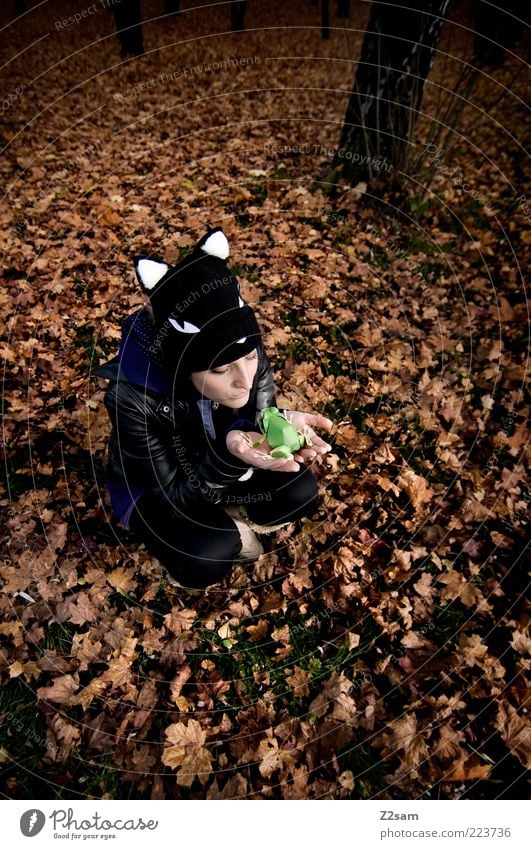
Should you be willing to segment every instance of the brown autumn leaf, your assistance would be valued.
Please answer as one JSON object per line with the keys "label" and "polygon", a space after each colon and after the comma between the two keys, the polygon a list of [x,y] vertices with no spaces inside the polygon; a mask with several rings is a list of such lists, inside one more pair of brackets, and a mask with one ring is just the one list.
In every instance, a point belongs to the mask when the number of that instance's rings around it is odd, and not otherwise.
{"label": "brown autumn leaf", "polygon": [[297,765],[291,771],[288,779],[282,782],[282,798],[289,800],[301,800],[309,798],[309,789],[308,782],[309,776],[308,769],[303,765]]}
{"label": "brown autumn leaf", "polygon": [[278,741],[275,737],[267,737],[260,742],[256,756],[259,763],[259,770],[261,775],[266,778],[270,778],[274,773],[278,772],[281,779],[293,772],[296,762],[295,752],[281,748]]}
{"label": "brown autumn leaf", "polygon": [[132,592],[136,587],[138,582],[133,577],[135,570],[134,568],[127,569],[122,567],[118,567],[104,574],[109,583],[116,589],[124,594]]}
{"label": "brown autumn leaf", "polygon": [[281,626],[283,627],[273,629],[271,636],[274,641],[282,644],[281,647],[275,649],[275,655],[280,661],[286,657],[292,652],[293,648],[291,644],[291,633],[288,625]]}
{"label": "brown autumn leaf", "polygon": [[24,665],[18,661],[14,661],[9,667],[9,677],[12,678],[18,677],[20,675],[24,672]]}
{"label": "brown autumn leaf", "polygon": [[445,589],[441,590],[441,598],[451,600],[458,599],[468,608],[478,604],[483,597],[480,591],[471,581],[467,581],[464,575],[454,569],[448,568],[445,573],[437,578],[437,581],[445,585]]}
{"label": "brown autumn leaf", "polygon": [[66,760],[71,753],[75,745],[79,743],[81,736],[81,732],[79,726],[72,724],[57,713],[50,719],[50,725],[61,750],[61,756],[62,760]]}
{"label": "brown autumn leaf", "polygon": [[472,666],[476,665],[484,671],[483,679],[488,683],[497,687],[499,679],[502,679],[505,673],[505,668],[496,656],[489,653],[487,646],[483,643],[479,634],[475,634],[467,635],[462,632],[459,636],[458,643],[457,655],[464,666]]}
{"label": "brown autumn leaf", "polygon": [[206,789],[206,799],[230,800],[245,799],[248,795],[248,782],[244,775],[237,773],[226,781],[220,789],[219,783],[220,779],[215,778],[212,784]]}
{"label": "brown autumn leaf", "polygon": [[434,594],[433,581],[433,576],[427,572],[424,572],[419,579],[419,580],[414,583],[413,586],[418,595],[424,598],[429,602],[431,602]]}
{"label": "brown autumn leaf", "polygon": [[520,761],[524,767],[531,770],[531,724],[527,716],[523,714],[519,715],[516,709],[510,703],[501,701],[498,706],[498,710],[494,724],[508,748]]}
{"label": "brown autumn leaf", "polygon": [[206,784],[212,769],[212,758],[210,752],[205,746],[207,734],[201,727],[200,723],[194,719],[190,719],[187,724],[181,723],[174,723],[166,728],[165,732],[167,745],[164,749],[162,755],[162,762],[173,769],[179,769],[176,778],[178,784],[185,787],[190,787],[197,776],[202,785]]}
{"label": "brown autumn leaf", "polygon": [[75,675],[67,674],[55,678],[50,686],[40,687],[37,691],[37,697],[41,700],[49,700],[64,705],[68,705],[73,703],[73,699],[76,693],[79,689],[79,685]]}
{"label": "brown autumn leaf", "polygon": [[108,683],[101,678],[93,678],[72,700],[73,705],[80,704],[85,711],[95,698],[101,695],[108,686]]}
{"label": "brown autumn leaf", "polygon": [[67,621],[77,625],[83,625],[88,622],[93,622],[97,620],[100,614],[99,608],[93,602],[89,594],[84,590],[69,598],[57,605],[56,617],[59,622],[63,622]]}
{"label": "brown autumn leaf", "polygon": [[424,761],[428,754],[427,735],[419,727],[417,717],[413,711],[405,715],[393,720],[387,725],[385,730],[374,740],[374,745],[382,749],[382,756],[386,758],[398,756],[402,766],[410,768],[416,766]]}
{"label": "brown autumn leaf", "polygon": [[512,456],[518,456],[518,455],[526,444],[529,438],[529,434],[528,427],[525,421],[522,422],[515,427],[514,435],[506,437],[506,443],[509,447]]}
{"label": "brown autumn leaf", "polygon": [[189,631],[197,618],[197,614],[195,610],[182,609],[178,607],[173,607],[170,613],[166,614],[164,617],[164,623],[166,627],[170,631],[177,636],[179,636],[184,632]]}
{"label": "brown autumn leaf", "polygon": [[[0,133],[7,144],[1,172],[15,199],[0,209],[0,227],[5,253],[0,300],[4,360],[3,421],[9,490],[0,490],[0,505],[7,517],[0,571],[0,631],[6,688],[27,683],[23,704],[39,715],[39,745],[19,732],[8,739],[25,750],[24,776],[5,769],[0,790],[12,799],[43,784],[104,797],[116,793],[112,775],[120,774],[131,798],[345,799],[352,796],[421,798],[435,786],[452,799],[463,782],[497,781],[489,765],[467,749],[494,734],[526,764],[525,674],[529,666],[528,625],[519,572],[529,503],[525,487],[530,455],[528,411],[524,397],[526,296],[521,277],[530,240],[529,208],[512,140],[524,135],[523,113],[495,103],[490,116],[473,105],[492,101],[492,78],[480,74],[462,114],[479,152],[507,151],[502,170],[456,146],[435,170],[432,197],[411,219],[387,217],[359,200],[362,189],[394,207],[388,174],[325,194],[315,176],[329,165],[337,138],[334,122],[278,122],[278,96],[257,98],[251,92],[281,88],[284,115],[331,115],[330,91],[352,90],[352,59],[361,56],[365,10],[351,9],[351,40],[332,27],[329,42],[336,62],[300,64],[265,62],[272,20],[280,55],[315,56],[319,6],[274,1],[254,7],[241,36],[241,52],[260,60],[236,69],[219,67],[219,39],[203,36],[227,30],[227,9],[216,5],[208,21],[190,9],[177,65],[195,70],[164,82],[158,66],[172,29],[162,17],[143,27],[151,45],[140,61],[149,92],[134,92],[135,59],[117,66],[108,85],[99,85],[103,46],[118,52],[112,15],[90,18],[98,38],[85,50],[88,23],[68,28],[68,42],[83,60],[68,63],[69,96],[65,95],[64,38],[49,39],[28,49],[33,28],[49,30],[49,7],[33,3],[31,25],[18,27],[16,78],[32,80],[31,97],[8,85]],[[268,553],[254,566],[197,596],[167,588],[159,565],[135,539],[114,529],[98,468],[104,463],[110,424],[103,405],[104,379],[88,380],[88,369],[118,354],[122,318],[142,304],[130,257],[144,251],[174,264],[199,239],[212,215],[226,231],[245,299],[257,312],[277,380],[279,405],[332,414],[334,452],[311,464],[322,495],[317,517],[267,538]],[[168,709],[186,724],[192,715],[207,736],[198,753],[213,753],[208,783],[176,786],[176,771],[160,767],[159,718]],[[354,685],[333,688],[322,716],[301,717],[295,706],[299,670],[313,670],[300,692],[324,688],[332,667]],[[338,753],[365,752],[387,731],[386,758],[401,764],[392,777],[344,764]],[[460,68],[437,50],[424,95],[427,115],[436,113],[442,84],[453,83]],[[67,703],[37,701],[30,687],[70,675],[83,683]],[[518,44],[506,54],[504,70],[516,99],[526,95]],[[211,132],[227,120],[221,94],[229,92],[244,131]],[[57,143],[39,148],[32,106],[54,101],[45,118],[45,135]],[[173,135],[167,97],[185,92],[188,107],[179,111],[180,138]],[[88,90],[93,114],[106,114],[103,122],[80,119],[78,93]],[[409,729],[390,724],[412,714],[417,726]],[[19,751],[8,745],[0,754],[6,765]],[[429,754],[418,760],[417,738],[425,740]],[[505,214],[508,239],[499,240],[499,224]],[[458,12],[469,31],[473,22],[467,9]],[[413,747],[411,766],[404,757],[404,740]],[[210,637],[223,630],[231,648]],[[13,707],[12,733],[23,712]],[[194,686],[181,688],[187,667]],[[451,175],[454,164],[463,178],[460,187]],[[261,743],[265,773],[256,767]],[[372,551],[376,535],[388,548]]]}
{"label": "brown autumn leaf", "polygon": [[251,625],[246,627],[245,629],[248,633],[250,642],[259,642],[267,637],[268,630],[269,628],[269,624],[266,619],[260,619],[256,625]]}
{"label": "brown autumn leaf", "polygon": [[121,218],[112,207],[106,207],[103,211],[98,218],[98,224],[102,226],[113,226],[117,225],[121,223]]}
{"label": "brown autumn leaf", "polygon": [[444,775],[444,781],[459,782],[475,780],[488,779],[493,768],[492,764],[481,763],[480,759],[475,754],[468,757],[462,756]]}
{"label": "brown autumn leaf", "polygon": [[481,522],[488,518],[490,514],[489,508],[482,504],[477,498],[469,496],[466,500],[462,515],[464,521],[468,524],[472,522]]}
{"label": "brown autumn leaf", "polygon": [[528,634],[517,630],[513,632],[513,639],[510,644],[513,649],[520,654],[526,656],[527,658],[531,658],[531,639]]}
{"label": "brown autumn leaf", "polygon": [[170,684],[170,692],[172,700],[176,703],[181,693],[184,684],[188,681],[192,674],[191,666],[185,665],[175,677]]}
{"label": "brown autumn leaf", "polygon": [[364,558],[355,554],[348,546],[340,546],[337,552],[333,557],[334,569],[334,574],[338,575],[344,575],[347,579],[355,576],[360,567],[364,565]]}
{"label": "brown autumn leaf", "polygon": [[459,640],[459,646],[463,657],[468,665],[481,664],[486,656],[487,654],[487,646],[483,643],[479,634],[465,635],[467,634],[461,634]]}
{"label": "brown autumn leaf", "polygon": [[454,761],[467,757],[460,744],[465,742],[465,735],[463,731],[454,729],[451,724],[444,723],[439,727],[432,744],[432,749],[436,756],[445,761]]}
{"label": "brown autumn leaf", "polygon": [[397,745],[403,750],[403,754],[399,756],[403,762],[408,766],[413,766],[422,762],[427,755],[428,750],[424,735],[419,731],[417,719],[414,714],[403,717],[393,722],[393,728]]}
{"label": "brown autumn leaf", "polygon": [[304,589],[310,589],[313,585],[311,574],[308,567],[304,566],[296,569],[294,572],[290,573],[283,583],[282,588],[286,595],[291,595],[294,589],[299,593],[304,591]]}
{"label": "brown autumn leaf", "polygon": [[308,712],[319,717],[323,716],[333,705],[336,699],[342,694],[347,694],[352,690],[353,686],[352,682],[342,673],[339,675],[334,671],[326,682],[322,692],[318,694],[309,705]]}
{"label": "brown autumn leaf", "polygon": [[96,662],[100,656],[103,649],[103,643],[99,640],[92,642],[91,633],[90,632],[83,634],[74,634],[72,642],[72,654],[79,662],[78,671],[85,671],[89,669],[92,663]]}
{"label": "brown autumn leaf", "polygon": [[47,541],[53,551],[60,551],[64,548],[66,541],[68,529],[67,523],[63,522],[57,522],[49,526],[47,533]]}
{"label": "brown autumn leaf", "polygon": [[396,479],[396,483],[400,489],[405,491],[416,511],[424,512],[426,505],[430,503],[433,498],[435,491],[429,484],[427,480],[410,469],[405,469]]}
{"label": "brown autumn leaf", "polygon": [[312,676],[305,670],[298,666],[295,666],[292,673],[286,677],[286,681],[293,691],[295,696],[299,698],[309,695],[309,688],[308,684]]}
{"label": "brown autumn leaf", "polygon": [[109,662],[107,670],[103,673],[102,678],[103,682],[108,682],[112,685],[111,689],[124,685],[130,680],[132,673],[132,664],[136,656],[136,652],[137,638],[128,635],[122,642],[121,646],[115,650],[113,659]]}

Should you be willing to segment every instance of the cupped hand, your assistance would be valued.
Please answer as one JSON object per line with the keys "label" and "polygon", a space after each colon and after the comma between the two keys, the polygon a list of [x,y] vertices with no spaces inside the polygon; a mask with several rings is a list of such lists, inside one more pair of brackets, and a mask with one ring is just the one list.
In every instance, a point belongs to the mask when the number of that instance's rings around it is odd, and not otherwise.
{"label": "cupped hand", "polygon": [[232,430],[227,434],[226,443],[228,450],[248,465],[256,468],[274,471],[291,472],[299,471],[299,465],[294,456],[293,460],[278,458],[272,458],[268,456],[271,448],[266,440],[254,448],[253,444],[264,436],[258,432],[246,432],[239,430]]}
{"label": "cupped hand", "polygon": [[306,446],[294,453],[294,460],[301,462],[313,459],[317,456],[330,452],[333,447],[316,434],[313,428],[316,427],[326,430],[330,430],[334,423],[326,417],[319,414],[301,412],[299,411],[285,410],[285,417],[303,434],[309,437],[311,441],[311,446]]}

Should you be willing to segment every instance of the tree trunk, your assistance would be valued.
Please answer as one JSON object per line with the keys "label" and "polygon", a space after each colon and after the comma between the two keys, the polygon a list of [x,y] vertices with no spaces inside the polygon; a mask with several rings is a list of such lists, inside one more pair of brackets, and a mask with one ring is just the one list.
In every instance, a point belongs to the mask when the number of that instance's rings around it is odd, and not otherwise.
{"label": "tree trunk", "polygon": [[350,12],[350,0],[337,0],[336,16],[341,19],[345,19],[349,18]]}
{"label": "tree trunk", "polygon": [[526,4],[520,0],[499,0],[495,7],[484,0],[475,0],[474,11],[474,61],[479,66],[489,66],[500,67],[504,64],[507,46],[518,39],[522,34],[527,11],[528,19],[528,0]]}
{"label": "tree trunk", "polygon": [[321,33],[323,39],[329,39],[330,35],[329,18],[329,0],[321,0]]}
{"label": "tree trunk", "polygon": [[248,0],[235,0],[231,4],[230,11],[231,9],[231,28],[233,32],[244,30],[244,23]]}
{"label": "tree trunk", "polygon": [[144,52],[143,45],[141,7],[140,0],[110,0],[109,5],[113,12],[116,24],[117,34],[119,39],[122,57],[129,55],[143,55]]}
{"label": "tree trunk", "polygon": [[410,139],[422,98],[424,84],[429,73],[449,0],[409,0],[407,9],[397,0],[387,3],[374,2],[364,40],[360,59],[341,134],[339,146],[333,161],[333,172],[329,179],[334,182],[338,176],[345,176],[352,184],[372,178],[375,174],[388,175],[395,169],[402,169],[407,160]]}

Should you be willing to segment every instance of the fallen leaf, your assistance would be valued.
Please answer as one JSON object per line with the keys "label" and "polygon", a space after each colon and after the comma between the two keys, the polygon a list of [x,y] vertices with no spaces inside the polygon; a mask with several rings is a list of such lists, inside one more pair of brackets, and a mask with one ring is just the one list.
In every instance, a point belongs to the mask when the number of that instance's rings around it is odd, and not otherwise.
{"label": "fallen leaf", "polygon": [[168,745],[164,749],[162,755],[162,762],[173,769],[179,768],[176,778],[178,784],[185,787],[190,787],[196,777],[205,786],[212,769],[212,760],[210,752],[205,746],[207,734],[196,720],[190,719],[187,724],[181,723],[174,723],[164,730]]}
{"label": "fallen leaf", "polygon": [[79,689],[79,684],[73,675],[68,674],[55,678],[50,686],[37,688],[37,698],[44,701],[49,700],[64,705],[72,704],[73,697]]}

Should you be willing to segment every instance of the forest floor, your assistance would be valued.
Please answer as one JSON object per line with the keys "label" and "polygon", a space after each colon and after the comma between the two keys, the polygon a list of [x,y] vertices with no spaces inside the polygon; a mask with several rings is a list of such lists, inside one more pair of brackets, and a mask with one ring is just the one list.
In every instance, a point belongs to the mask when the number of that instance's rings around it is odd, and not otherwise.
{"label": "forest floor", "polygon": [[[111,15],[104,9],[65,27],[57,24],[83,5],[64,2],[39,8],[11,27],[2,58],[12,59],[0,127],[4,149],[0,167],[7,189],[0,220],[4,249],[2,300],[4,444],[8,477],[0,501],[7,520],[2,533],[0,653],[0,770],[2,794],[11,798],[512,798],[523,795],[531,754],[525,674],[529,664],[526,551],[528,433],[524,389],[528,357],[527,306],[521,271],[530,234],[520,151],[525,83],[517,56],[481,75],[463,112],[458,142],[439,163],[428,191],[423,191],[427,117],[416,128],[417,177],[404,175],[402,196],[386,193],[386,171],[378,184],[329,191],[325,176],[338,139],[367,15],[357,4],[347,30],[334,16],[330,41],[320,39],[318,8],[307,3],[250,3],[245,33],[227,33],[226,6],[186,12],[168,22],[154,0],[144,4],[144,57],[120,61]],[[158,563],[112,520],[103,481],[109,424],[101,399],[104,384],[89,371],[116,354],[122,318],[143,301],[135,285],[131,257],[145,251],[174,262],[210,225],[223,225],[246,299],[256,310],[278,381],[281,405],[322,412],[334,418],[333,451],[314,465],[323,498],[318,516],[278,533],[254,567],[238,567],[229,582],[197,595],[170,588]],[[452,56],[470,56],[469,30],[446,27],[424,100],[425,115],[440,114],[438,79],[449,85],[460,65]]]}

